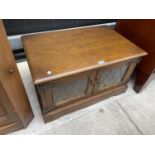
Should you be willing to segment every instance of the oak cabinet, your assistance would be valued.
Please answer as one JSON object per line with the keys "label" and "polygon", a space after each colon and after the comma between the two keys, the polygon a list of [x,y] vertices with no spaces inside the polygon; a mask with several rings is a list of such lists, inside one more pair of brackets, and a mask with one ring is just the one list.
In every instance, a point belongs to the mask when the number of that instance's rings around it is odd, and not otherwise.
{"label": "oak cabinet", "polygon": [[[93,95],[103,93],[107,91],[105,90],[116,88],[126,84],[128,79],[129,79],[135,67],[139,60],[140,59],[136,59],[131,62],[126,62],[120,63],[115,66],[114,65],[97,69],[81,74],[77,74],[70,76],[66,78],[61,78],[52,82],[45,83],[39,86],[35,86],[38,93],[38,97],[40,98],[40,102],[42,107],[43,113],[46,113],[52,110],[71,104],[73,104],[78,101],[83,100],[92,96]],[[125,88],[124,91],[126,90]]]}
{"label": "oak cabinet", "polygon": [[23,43],[33,80],[39,100],[45,122],[48,122],[57,118],[63,115],[88,106],[95,103],[95,102],[123,92],[127,89],[127,83],[136,65],[142,57],[146,55],[145,51],[144,51],[126,39],[115,31],[107,27],[95,27],[91,28],[84,28],[72,30],[66,30],[59,32],[51,32],[33,35],[25,36],[23,38]]}
{"label": "oak cabinet", "polygon": [[2,21],[0,20],[0,48],[0,134],[4,134],[15,131],[21,129],[25,127],[29,124],[33,117],[33,115],[28,98],[25,91],[17,66],[10,47],[9,44]]}

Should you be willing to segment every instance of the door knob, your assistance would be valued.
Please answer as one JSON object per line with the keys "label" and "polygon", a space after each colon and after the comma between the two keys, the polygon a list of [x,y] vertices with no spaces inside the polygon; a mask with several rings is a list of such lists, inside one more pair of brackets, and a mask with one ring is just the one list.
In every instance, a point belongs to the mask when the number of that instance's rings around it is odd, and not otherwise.
{"label": "door knob", "polygon": [[9,70],[9,74],[10,72],[12,74],[14,71],[13,67],[12,69],[11,67]]}

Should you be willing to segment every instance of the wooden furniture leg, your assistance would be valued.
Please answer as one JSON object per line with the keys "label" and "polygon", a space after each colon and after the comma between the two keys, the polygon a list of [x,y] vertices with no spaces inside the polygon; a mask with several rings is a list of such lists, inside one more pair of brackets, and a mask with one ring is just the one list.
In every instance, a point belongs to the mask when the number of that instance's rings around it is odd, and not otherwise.
{"label": "wooden furniture leg", "polygon": [[136,73],[136,77],[135,82],[134,89],[137,93],[141,91],[147,86],[150,81],[151,75],[153,74],[154,70],[154,66],[152,66],[152,68],[145,72],[147,73],[144,73],[143,71],[138,68],[137,67]]}

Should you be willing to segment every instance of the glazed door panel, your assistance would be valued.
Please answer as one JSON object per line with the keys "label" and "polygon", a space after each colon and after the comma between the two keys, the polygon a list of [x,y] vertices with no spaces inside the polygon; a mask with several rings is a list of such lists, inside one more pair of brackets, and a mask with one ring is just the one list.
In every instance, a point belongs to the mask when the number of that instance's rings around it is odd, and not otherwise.
{"label": "glazed door panel", "polygon": [[0,127],[11,123],[7,117],[7,115],[4,110],[0,102]]}
{"label": "glazed door panel", "polygon": [[0,127],[3,126],[14,123],[14,122],[18,122],[19,120],[19,119],[12,106],[6,93],[1,83],[0,84]]}
{"label": "glazed door panel", "polygon": [[128,70],[129,66],[129,64],[123,64],[125,65],[121,65],[114,67],[116,66],[110,67],[108,67],[98,70],[98,73],[96,77],[96,80],[94,88],[94,93],[96,93],[96,92],[105,90],[106,88],[110,88],[117,85],[121,84],[123,82],[123,78],[124,78]]}
{"label": "glazed door panel", "polygon": [[76,98],[81,97],[87,95],[87,88],[88,82],[88,78],[81,78],[83,79],[73,80],[72,80],[68,82],[62,83],[64,84],[60,83],[56,83],[52,85],[53,95],[53,100],[54,104],[58,105],[64,102],[72,100]]}
{"label": "glazed door panel", "polygon": [[61,81],[52,82],[52,83],[45,86],[39,88],[40,92],[39,96],[41,97],[42,105],[43,105],[43,109],[56,108],[56,107],[68,104],[84,98],[88,96],[92,93],[93,87],[93,82],[95,73],[93,72],[89,73],[87,73],[83,75],[71,78],[66,80],[64,79]]}

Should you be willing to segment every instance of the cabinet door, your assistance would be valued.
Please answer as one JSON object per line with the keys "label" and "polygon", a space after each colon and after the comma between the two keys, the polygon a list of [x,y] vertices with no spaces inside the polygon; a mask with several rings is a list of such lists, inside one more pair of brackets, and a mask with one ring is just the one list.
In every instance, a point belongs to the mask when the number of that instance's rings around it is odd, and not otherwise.
{"label": "cabinet door", "polygon": [[1,102],[0,105],[0,127],[9,123],[7,118],[6,115],[6,114],[4,110],[1,105]]}
{"label": "cabinet door", "polygon": [[90,73],[86,73],[74,76],[71,76],[66,79],[61,80],[53,82],[44,86],[42,86],[38,88],[40,93],[41,103],[44,110],[47,109],[55,108],[61,106],[74,102],[87,97],[92,94],[93,88],[93,81],[95,76],[95,72],[88,72]]}
{"label": "cabinet door", "polygon": [[19,119],[14,110],[5,91],[3,88],[2,84],[0,82],[0,127],[4,127],[3,126],[11,124],[19,121]]}
{"label": "cabinet door", "polygon": [[98,71],[96,78],[94,90],[94,93],[99,93],[97,92],[103,91],[108,88],[113,88],[111,87],[117,86],[123,83],[124,82],[126,82],[130,76],[135,66],[136,66],[134,62],[134,65],[131,63],[124,64],[123,62],[123,64],[110,66],[99,70]]}

